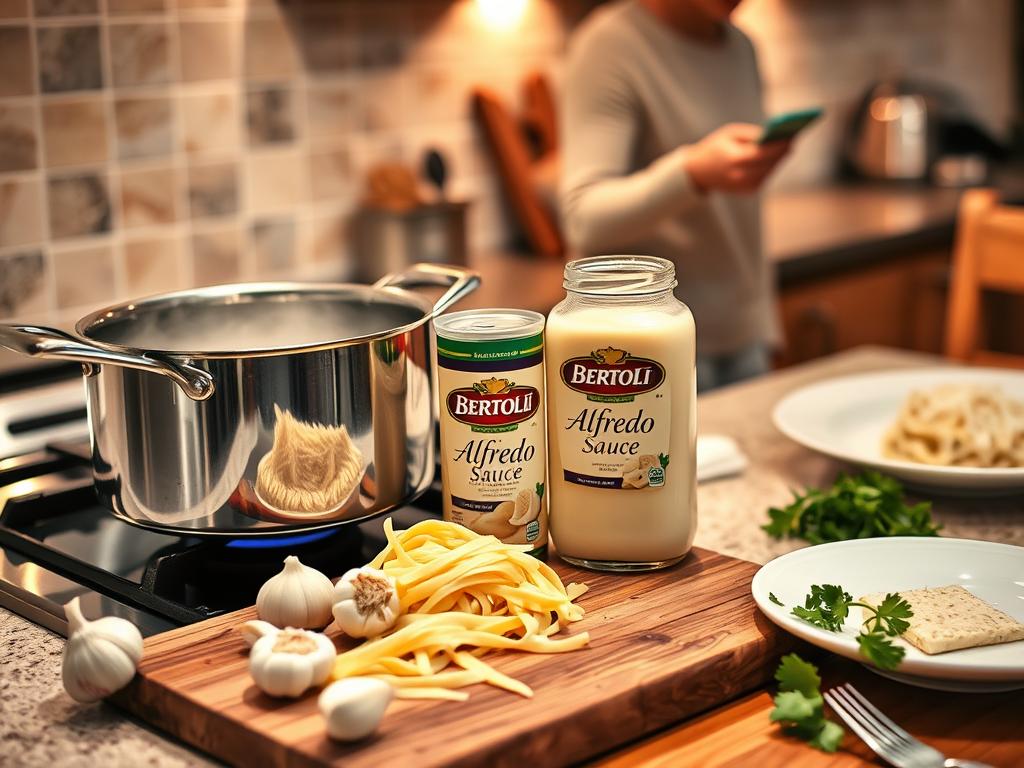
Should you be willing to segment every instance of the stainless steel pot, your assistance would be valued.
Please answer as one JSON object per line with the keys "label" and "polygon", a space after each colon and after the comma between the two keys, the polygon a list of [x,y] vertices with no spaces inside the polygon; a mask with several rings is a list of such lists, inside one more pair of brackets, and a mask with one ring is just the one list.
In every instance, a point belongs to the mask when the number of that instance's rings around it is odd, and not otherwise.
{"label": "stainless steel pot", "polygon": [[[418,265],[373,285],[277,283],[227,285],[160,295],[98,311],[77,322],[77,338],[54,329],[17,325],[0,326],[0,345],[25,354],[83,362],[86,381],[94,476],[99,497],[117,516],[131,523],[168,532],[238,536],[320,528],[360,520],[410,502],[430,485],[434,471],[434,400],[430,320],[477,287],[480,278],[472,271],[439,265]],[[269,481],[261,463],[273,449],[295,459]],[[441,284],[449,288],[435,304],[405,289]],[[275,445],[275,426],[285,413],[304,423],[286,439],[283,432]],[[328,501],[330,489],[349,488],[337,479],[350,479],[351,493]],[[309,477],[304,462],[316,466],[320,475]],[[306,503],[310,498],[325,500],[318,509]],[[321,458],[324,454],[336,458],[336,466]]]}

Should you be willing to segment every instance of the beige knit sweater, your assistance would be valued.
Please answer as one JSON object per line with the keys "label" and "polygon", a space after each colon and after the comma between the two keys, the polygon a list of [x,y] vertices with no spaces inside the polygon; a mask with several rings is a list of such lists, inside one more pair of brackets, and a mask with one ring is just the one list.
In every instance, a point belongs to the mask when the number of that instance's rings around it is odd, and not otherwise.
{"label": "beige knit sweater", "polygon": [[755,55],[749,40],[738,29],[727,25],[724,41],[714,46],[683,37],[631,0],[624,0],[596,10],[576,33],[570,47],[562,107],[561,135],[562,171],[560,198],[564,228],[573,250],[583,255],[634,253],[662,256],[675,262],[679,284],[676,295],[690,307],[696,319],[699,355],[726,354],[758,341],[774,341],[778,334],[773,292],[774,275],[762,255],[759,196],[697,192],[682,165],[682,149],[727,122],[762,122],[761,90]]}

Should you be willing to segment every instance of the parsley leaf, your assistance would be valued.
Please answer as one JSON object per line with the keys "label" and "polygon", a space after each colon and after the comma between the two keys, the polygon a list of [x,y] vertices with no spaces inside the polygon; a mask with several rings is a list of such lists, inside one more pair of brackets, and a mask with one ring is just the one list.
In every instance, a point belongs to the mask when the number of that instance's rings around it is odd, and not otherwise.
{"label": "parsley leaf", "polygon": [[897,593],[888,593],[882,602],[876,607],[860,601],[854,601],[851,595],[839,585],[812,585],[803,606],[794,606],[790,613],[813,625],[834,632],[841,632],[852,607],[860,607],[871,614],[862,624],[863,628],[857,638],[860,654],[880,669],[896,669],[906,651],[888,638],[902,635],[910,626],[908,619],[913,616],[912,606]]}
{"label": "parsley leaf", "polygon": [[815,737],[808,742],[811,746],[829,753],[834,753],[839,747],[844,735],[844,729],[838,724],[830,720],[823,720],[822,726]]}
{"label": "parsley leaf", "polygon": [[829,585],[812,585],[811,592],[806,596],[804,607],[796,606],[791,610],[794,615],[824,629],[832,631],[840,631],[849,612],[849,607],[852,601],[852,596],[837,585]]}
{"label": "parsley leaf", "polygon": [[780,664],[774,675],[781,691],[787,691],[798,692],[809,697],[817,695],[821,681],[815,666],[803,660],[795,654],[789,654],[781,659]]}
{"label": "parsley leaf", "polygon": [[859,646],[860,653],[880,669],[895,669],[899,664],[905,653],[904,648],[898,646],[888,637],[881,632],[860,633],[856,638]]}
{"label": "parsley leaf", "polygon": [[913,614],[910,604],[895,593],[889,593],[879,605],[873,618],[864,623],[872,622],[871,632],[883,631],[886,635],[895,636],[903,634],[910,626],[906,619],[911,618]]}
{"label": "parsley leaf", "polygon": [[814,716],[816,709],[821,706],[822,698],[818,696],[811,698],[798,691],[782,691],[775,696],[774,701],[775,706],[770,715],[770,720],[774,722],[785,721],[791,722],[805,720]]}
{"label": "parsley leaf", "polygon": [[832,487],[826,490],[807,488],[803,494],[794,491],[794,500],[785,507],[768,509],[769,522],[761,527],[775,539],[791,536],[806,540],[813,544],[842,540],[883,536],[935,536],[941,527],[932,521],[929,502],[924,502],[909,506],[904,500],[902,487],[898,481],[874,471],[866,471],[856,476],[840,475]]}
{"label": "parsley leaf", "polygon": [[824,718],[824,703],[820,691],[821,680],[816,667],[793,653],[782,658],[774,677],[779,683],[779,692],[774,698],[774,707],[770,714],[770,721],[783,723],[785,733],[807,741],[812,746],[825,752],[834,752],[838,747],[844,733],[841,726]]}
{"label": "parsley leaf", "polygon": [[770,591],[768,597],[769,601],[781,607],[785,607],[783,603],[779,600],[775,594]]}

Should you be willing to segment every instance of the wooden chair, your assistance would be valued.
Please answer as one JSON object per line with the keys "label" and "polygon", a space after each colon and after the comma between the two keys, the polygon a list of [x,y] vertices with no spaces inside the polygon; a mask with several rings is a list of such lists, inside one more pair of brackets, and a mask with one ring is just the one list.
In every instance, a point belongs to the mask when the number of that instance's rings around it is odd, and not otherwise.
{"label": "wooden chair", "polygon": [[947,357],[973,364],[1005,367],[1024,368],[1024,357],[982,349],[983,337],[982,292],[986,288],[1024,295],[1024,209],[1001,205],[998,193],[992,189],[972,189],[965,192],[959,206],[947,315],[945,348]]}

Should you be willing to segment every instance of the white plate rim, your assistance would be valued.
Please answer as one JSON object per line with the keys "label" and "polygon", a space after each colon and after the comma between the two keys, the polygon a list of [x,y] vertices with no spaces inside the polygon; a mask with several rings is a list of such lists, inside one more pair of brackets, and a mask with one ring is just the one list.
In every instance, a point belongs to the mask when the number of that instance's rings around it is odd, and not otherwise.
{"label": "white plate rim", "polygon": [[784,412],[792,408],[799,398],[833,389],[846,388],[864,381],[876,381],[887,378],[900,379],[915,376],[925,378],[960,373],[969,370],[971,376],[982,378],[1020,378],[1024,384],[1024,372],[994,368],[965,368],[957,366],[937,366],[922,368],[911,368],[844,375],[811,383],[789,393],[777,401],[772,411],[772,422],[776,429],[789,439],[814,451],[848,463],[885,470],[894,470],[913,474],[938,485],[960,479],[983,480],[995,483],[1024,484],[1024,468],[995,468],[939,466],[863,454],[820,441],[809,436],[786,419]]}
{"label": "white plate rim", "polygon": [[[771,621],[782,629],[817,646],[845,657],[865,664],[869,663],[859,652],[856,642],[851,636],[819,628],[789,615],[790,606],[780,607],[769,600],[768,595],[771,590],[765,583],[771,576],[772,570],[783,560],[801,556],[812,550],[820,552],[822,547],[838,550],[876,546],[896,546],[908,542],[923,543],[929,542],[999,550],[1024,556],[1024,548],[1009,544],[972,539],[937,537],[884,537],[841,541],[800,548],[775,558],[762,566],[752,578],[751,593],[761,612]],[[1024,652],[1020,665],[966,665],[956,662],[955,651],[948,654],[941,654],[918,660],[906,659],[892,672],[926,678],[971,681],[1024,681]]]}

